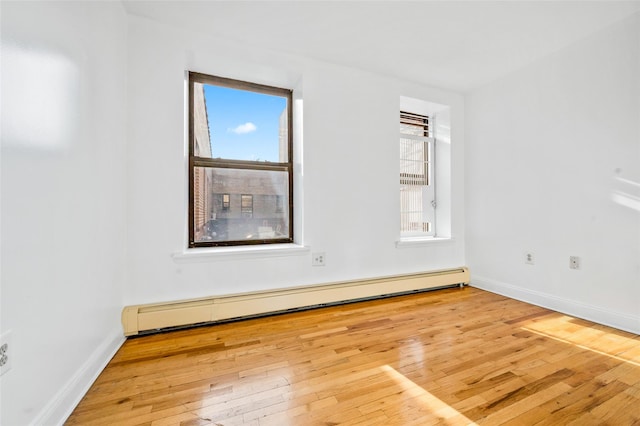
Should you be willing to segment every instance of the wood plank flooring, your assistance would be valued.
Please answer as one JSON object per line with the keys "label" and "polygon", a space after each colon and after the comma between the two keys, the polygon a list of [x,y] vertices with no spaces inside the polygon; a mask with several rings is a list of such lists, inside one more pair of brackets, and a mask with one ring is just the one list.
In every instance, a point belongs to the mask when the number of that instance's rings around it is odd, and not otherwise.
{"label": "wood plank flooring", "polygon": [[465,287],[326,308],[135,338],[127,340],[67,421],[67,425],[368,425],[640,425],[640,337],[483,291]]}

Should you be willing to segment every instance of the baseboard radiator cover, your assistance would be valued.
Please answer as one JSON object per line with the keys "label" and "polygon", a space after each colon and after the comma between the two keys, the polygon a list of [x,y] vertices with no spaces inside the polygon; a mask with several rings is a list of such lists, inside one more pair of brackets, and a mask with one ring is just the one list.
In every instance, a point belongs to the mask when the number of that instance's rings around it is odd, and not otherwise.
{"label": "baseboard radiator cover", "polygon": [[130,306],[123,308],[122,321],[125,336],[153,333],[169,329],[200,325],[274,314],[318,307],[392,296],[468,284],[470,280],[469,270],[465,267],[419,273],[307,286],[278,289],[247,293],[217,296],[188,300]]}

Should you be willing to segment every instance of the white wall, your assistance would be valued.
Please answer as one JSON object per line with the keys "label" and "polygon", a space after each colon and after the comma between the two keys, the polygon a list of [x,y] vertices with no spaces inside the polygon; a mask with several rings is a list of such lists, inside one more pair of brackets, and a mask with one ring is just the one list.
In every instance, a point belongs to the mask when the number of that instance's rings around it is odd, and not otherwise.
{"label": "white wall", "polygon": [[[64,418],[123,338],[118,316],[123,305],[170,300],[413,272],[464,265],[465,246],[475,285],[635,331],[640,330],[640,212],[634,203],[640,181],[639,26],[636,16],[469,95],[466,123],[462,96],[361,71],[204,37],[135,17],[125,17],[119,2],[2,3],[2,292],[0,332],[12,331],[13,369],[1,378],[1,424],[55,423]],[[303,101],[303,145],[298,147],[297,236],[309,250],[280,255],[233,255],[175,259],[186,247],[185,69],[293,88]],[[396,248],[399,235],[397,140],[398,102],[400,95],[451,106],[451,241]],[[310,267],[312,251],[326,252],[327,267]],[[582,270],[568,270],[568,255],[582,256]],[[523,252],[534,252],[536,265],[524,265]],[[466,168],[463,162],[465,133],[467,139]]]}
{"label": "white wall", "polygon": [[[462,197],[463,109],[461,96],[391,79],[366,72],[275,53],[175,29],[140,18],[129,17],[128,43],[129,87],[128,157],[130,174],[128,182],[128,269],[126,304],[154,302],[414,272],[464,265],[463,201]],[[186,246],[186,179],[184,103],[184,70],[190,70],[255,82],[293,88],[303,100],[303,160],[296,165],[304,199],[298,198],[297,232],[309,249],[300,253],[277,256],[216,256],[194,260],[172,258],[172,254],[183,252]],[[399,249],[394,245],[399,237],[398,142],[398,108],[401,95],[451,105],[453,157],[452,241]],[[326,267],[311,267],[311,253],[315,251],[326,252]]]}
{"label": "white wall", "polygon": [[125,219],[125,15],[119,3],[2,2],[2,178],[1,333],[12,331],[12,369],[1,377],[1,425],[58,424],[64,419],[123,340],[119,317],[122,306],[122,288],[124,281]]}
{"label": "white wall", "polygon": [[[467,257],[474,285],[635,332],[640,332],[640,204],[640,115],[640,18],[636,15],[472,93],[466,98],[466,213]],[[581,270],[569,270],[569,255],[581,256]],[[535,265],[526,265],[523,258],[526,250],[535,254]]]}

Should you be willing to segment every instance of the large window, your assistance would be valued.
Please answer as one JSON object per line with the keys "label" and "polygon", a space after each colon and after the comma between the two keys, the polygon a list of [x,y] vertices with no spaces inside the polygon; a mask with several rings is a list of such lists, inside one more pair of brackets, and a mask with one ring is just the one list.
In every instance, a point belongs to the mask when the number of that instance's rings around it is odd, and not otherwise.
{"label": "large window", "polygon": [[189,247],[196,247],[293,242],[293,202],[291,90],[278,88],[190,72],[189,77]]}
{"label": "large window", "polygon": [[433,236],[435,232],[435,191],[433,182],[434,156],[434,140],[431,136],[430,118],[425,115],[400,111],[400,139],[399,143],[400,159],[400,203],[401,225],[401,237],[412,237]]}

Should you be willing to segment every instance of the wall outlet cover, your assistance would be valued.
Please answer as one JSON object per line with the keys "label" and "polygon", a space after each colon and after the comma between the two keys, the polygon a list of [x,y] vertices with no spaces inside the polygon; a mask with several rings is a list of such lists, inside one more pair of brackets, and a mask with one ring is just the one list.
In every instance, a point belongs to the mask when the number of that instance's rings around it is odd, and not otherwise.
{"label": "wall outlet cover", "polygon": [[581,260],[580,257],[576,256],[570,256],[569,261],[569,265],[570,269],[580,269]]}
{"label": "wall outlet cover", "polygon": [[312,266],[325,266],[326,258],[326,256],[324,252],[314,252],[316,253],[312,253]]}
{"label": "wall outlet cover", "polygon": [[0,376],[4,375],[4,374],[10,370],[12,366],[13,354],[13,346],[11,336],[11,331],[8,331],[0,336]]}
{"label": "wall outlet cover", "polygon": [[531,252],[525,252],[524,256],[524,260],[525,264],[534,265],[535,263],[535,257],[533,253]]}

